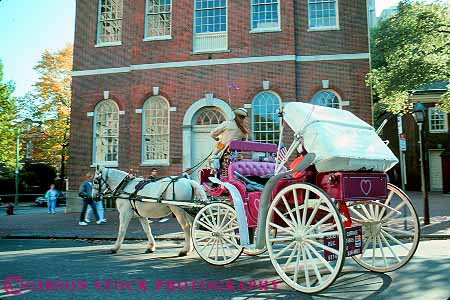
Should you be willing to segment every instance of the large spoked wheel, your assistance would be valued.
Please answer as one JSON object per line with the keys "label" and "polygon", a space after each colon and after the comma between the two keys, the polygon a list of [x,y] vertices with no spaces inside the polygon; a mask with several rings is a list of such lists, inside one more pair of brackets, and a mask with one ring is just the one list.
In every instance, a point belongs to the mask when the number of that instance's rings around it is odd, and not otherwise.
{"label": "large spoked wheel", "polygon": [[237,220],[236,213],[233,207],[227,204],[218,202],[209,204],[202,208],[195,217],[193,224],[192,235],[194,247],[201,258],[207,262],[214,265],[225,265],[235,261],[239,257],[243,250],[239,243],[238,225]]}
{"label": "large spoked wheel", "polygon": [[408,196],[402,190],[391,184],[387,184],[388,194],[386,201],[370,201],[347,203],[352,221],[355,223],[363,226],[363,247],[362,254],[352,257],[358,264],[369,270],[377,272],[387,272],[399,269],[407,263],[413,256],[417,248],[420,237],[420,228],[418,218],[415,210]]}
{"label": "large spoked wheel", "polygon": [[[277,194],[270,206],[266,221],[266,244],[272,263],[280,277],[290,286],[296,290],[306,293],[313,293],[321,291],[333,283],[342,268],[346,253],[345,232],[340,215],[333,202],[322,190],[313,185],[305,183],[298,183],[286,187]],[[277,236],[272,238],[271,233],[274,228],[277,232]],[[333,237],[336,245],[332,246],[333,242],[324,243]]]}

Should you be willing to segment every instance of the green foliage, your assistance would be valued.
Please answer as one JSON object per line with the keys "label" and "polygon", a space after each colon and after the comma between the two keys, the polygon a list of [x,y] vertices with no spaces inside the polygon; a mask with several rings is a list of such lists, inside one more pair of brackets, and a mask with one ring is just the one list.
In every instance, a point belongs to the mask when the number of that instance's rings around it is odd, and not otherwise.
{"label": "green foliage", "polygon": [[3,83],[3,66],[0,60],[0,150],[0,165],[9,168],[13,168],[15,165],[15,139],[14,120],[16,116],[15,107],[15,99],[11,95],[14,90],[14,86],[12,82]]}
{"label": "green foliage", "polygon": [[[448,81],[450,77],[450,8],[448,4],[440,3],[426,4],[416,1],[401,1],[398,13],[380,23],[379,27],[373,31],[372,42],[372,70],[369,74],[367,82],[373,89],[376,95],[387,110],[394,113],[408,112],[408,98],[411,92],[430,82],[441,80]],[[441,98],[440,106],[443,110],[450,111],[450,97],[448,93]]]}

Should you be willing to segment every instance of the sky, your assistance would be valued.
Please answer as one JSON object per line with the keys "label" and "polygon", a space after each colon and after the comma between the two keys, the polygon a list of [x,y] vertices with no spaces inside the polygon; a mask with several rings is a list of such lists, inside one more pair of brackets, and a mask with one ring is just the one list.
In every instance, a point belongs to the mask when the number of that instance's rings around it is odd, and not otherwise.
{"label": "sky", "polygon": [[[0,0],[0,58],[4,67],[4,81],[13,80],[16,85],[15,96],[22,96],[28,91],[32,91],[32,86],[38,78],[37,74],[33,69],[39,60],[44,50],[55,52],[64,48],[67,43],[73,43],[74,35],[75,5],[75,0]],[[376,0],[376,15],[378,16],[382,10],[398,3],[400,0]]]}

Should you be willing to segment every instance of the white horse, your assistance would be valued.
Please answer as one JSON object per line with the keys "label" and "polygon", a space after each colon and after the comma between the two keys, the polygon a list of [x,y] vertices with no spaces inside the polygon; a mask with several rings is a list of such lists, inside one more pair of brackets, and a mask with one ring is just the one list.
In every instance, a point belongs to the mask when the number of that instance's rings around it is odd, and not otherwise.
{"label": "white horse", "polygon": [[[116,191],[116,205],[119,212],[120,223],[118,235],[117,239],[111,251],[113,254],[119,251],[124,239],[129,223],[133,216],[137,216],[147,236],[149,242],[148,247],[145,253],[151,253],[155,251],[155,241],[152,234],[148,218],[160,218],[168,216],[172,211],[183,230],[185,237],[185,244],[183,248],[179,253],[179,256],[185,256],[193,250],[191,235],[191,231],[193,218],[181,208],[177,206],[160,203],[155,203],[129,200],[129,195],[134,192],[136,185],[144,180],[143,178],[128,179],[128,173],[120,170],[101,167],[97,169],[94,179],[93,192],[92,196],[95,198],[99,194]],[[180,178],[172,184],[169,177],[157,181],[148,183],[136,195],[146,198],[151,198],[164,200],[187,201],[194,197],[201,201],[207,201],[207,195],[201,186],[195,181],[184,178]]]}

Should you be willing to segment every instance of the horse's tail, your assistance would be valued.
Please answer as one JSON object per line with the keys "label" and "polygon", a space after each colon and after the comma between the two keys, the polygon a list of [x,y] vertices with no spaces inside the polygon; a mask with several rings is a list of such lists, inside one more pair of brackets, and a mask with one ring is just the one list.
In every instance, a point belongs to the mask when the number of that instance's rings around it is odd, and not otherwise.
{"label": "horse's tail", "polygon": [[190,183],[194,193],[195,198],[196,198],[201,201],[207,201],[207,195],[205,191],[201,185],[195,181],[193,180],[189,180],[189,184]]}

